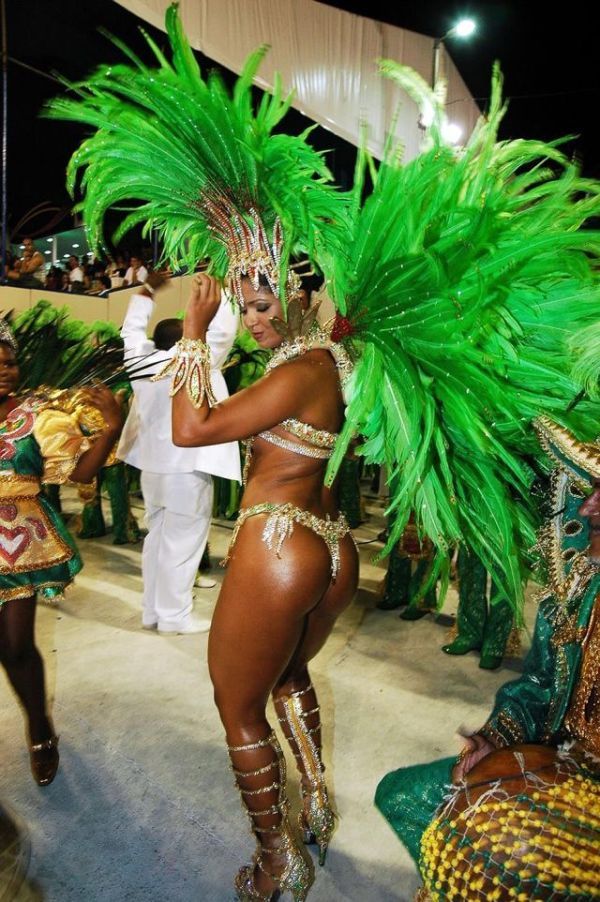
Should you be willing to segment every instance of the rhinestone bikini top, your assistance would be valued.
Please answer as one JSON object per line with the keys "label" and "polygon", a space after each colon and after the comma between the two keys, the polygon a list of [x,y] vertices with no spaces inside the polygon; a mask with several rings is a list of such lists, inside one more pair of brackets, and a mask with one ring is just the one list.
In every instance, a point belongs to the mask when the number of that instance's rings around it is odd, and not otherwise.
{"label": "rhinestone bikini top", "polygon": [[[243,483],[246,484],[251,460],[253,443],[256,438],[260,438],[280,448],[300,455],[317,459],[330,459],[338,435],[325,430],[321,430],[290,417],[279,424],[284,430],[301,441],[293,441],[267,430],[251,438],[247,444]],[[327,334],[320,330],[314,330],[309,335],[296,338],[291,342],[285,342],[275,351],[266,368],[267,373],[274,368],[313,349],[328,349],[334,358],[343,390],[348,383],[353,367],[346,351],[340,344],[333,342]]]}
{"label": "rhinestone bikini top", "polygon": [[[320,459],[330,459],[338,435],[325,430],[319,430],[309,424],[290,418],[279,424],[283,429],[302,441],[293,442],[268,430],[256,436],[284,449],[305,456]],[[342,387],[345,387],[353,368],[347,353],[341,344],[334,342],[322,329],[314,329],[308,335],[296,337],[293,341],[283,343],[274,353],[266,368],[267,373],[275,367],[300,356],[313,349],[326,349],[332,354],[337,367]]]}
{"label": "rhinestone bikini top", "polygon": [[319,430],[309,424],[293,419],[285,419],[280,425],[283,429],[301,440],[300,442],[291,441],[269,430],[260,433],[257,437],[265,440],[276,446],[303,456],[319,459],[327,459],[331,457],[336,440],[338,435],[325,430]]}

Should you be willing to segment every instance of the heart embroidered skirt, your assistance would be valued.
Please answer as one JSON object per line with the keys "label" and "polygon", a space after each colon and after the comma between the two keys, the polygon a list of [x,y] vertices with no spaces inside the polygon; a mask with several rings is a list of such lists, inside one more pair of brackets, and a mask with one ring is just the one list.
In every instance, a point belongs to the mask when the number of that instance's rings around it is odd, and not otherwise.
{"label": "heart embroidered skirt", "polygon": [[28,496],[0,498],[0,604],[13,599],[24,598],[38,593],[48,598],[59,595],[81,569],[82,562],[74,542],[60,516],[42,494]]}

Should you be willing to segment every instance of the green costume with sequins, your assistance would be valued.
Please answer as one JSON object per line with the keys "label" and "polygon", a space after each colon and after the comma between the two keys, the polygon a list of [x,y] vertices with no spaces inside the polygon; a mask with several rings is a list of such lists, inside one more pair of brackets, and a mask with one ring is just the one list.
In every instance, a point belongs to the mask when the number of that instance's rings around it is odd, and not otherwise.
{"label": "green costume with sequins", "polygon": [[[558,466],[552,478],[552,510],[558,512],[540,534],[540,543],[548,568],[548,585],[540,603],[531,648],[525,661],[522,675],[499,689],[491,715],[479,732],[499,749],[531,743],[558,746],[563,740],[574,740],[586,763],[586,778],[600,780],[597,764],[600,750],[600,712],[596,703],[600,686],[600,660],[594,645],[600,645],[600,633],[595,625],[600,606],[600,565],[587,557],[588,525],[578,511],[584,497],[592,487],[592,476],[600,478],[600,448],[575,442],[567,431],[543,419],[537,424],[542,444]],[[375,801],[417,864],[421,864],[421,839],[448,793],[455,758],[447,758],[427,764],[402,768],[385,776],[378,786]]]}

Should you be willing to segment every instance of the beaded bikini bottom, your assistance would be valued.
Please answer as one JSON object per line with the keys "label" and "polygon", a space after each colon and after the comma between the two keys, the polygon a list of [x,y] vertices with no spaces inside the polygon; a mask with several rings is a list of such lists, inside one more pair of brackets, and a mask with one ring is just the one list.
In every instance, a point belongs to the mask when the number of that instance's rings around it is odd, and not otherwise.
{"label": "beaded bikini bottom", "polygon": [[311,530],[325,542],[331,557],[331,577],[334,582],[340,569],[340,541],[351,531],[343,513],[334,521],[327,517],[323,519],[290,503],[281,503],[263,502],[240,510],[226,557],[222,563],[223,567],[227,563],[241,527],[250,517],[264,514],[268,515],[262,534],[262,540],[270,550],[274,550],[279,557],[284,541],[292,535],[295,523],[301,525]]}

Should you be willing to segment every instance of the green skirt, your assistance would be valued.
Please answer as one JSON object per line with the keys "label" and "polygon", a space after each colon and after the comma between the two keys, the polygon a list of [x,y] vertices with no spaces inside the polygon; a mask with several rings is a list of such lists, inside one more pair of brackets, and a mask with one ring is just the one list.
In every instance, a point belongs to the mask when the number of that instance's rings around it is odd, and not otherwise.
{"label": "green skirt", "polygon": [[448,786],[452,783],[451,772],[457,757],[452,757],[438,760],[427,764],[406,767],[389,773],[382,779],[377,788],[375,798],[375,804],[386,818],[417,865],[419,864],[421,838],[442,802]]}

